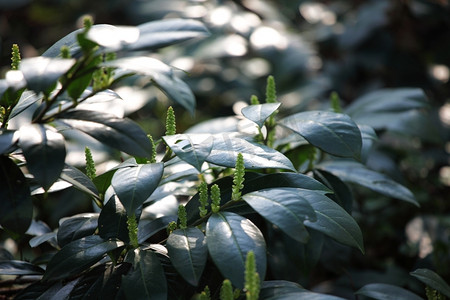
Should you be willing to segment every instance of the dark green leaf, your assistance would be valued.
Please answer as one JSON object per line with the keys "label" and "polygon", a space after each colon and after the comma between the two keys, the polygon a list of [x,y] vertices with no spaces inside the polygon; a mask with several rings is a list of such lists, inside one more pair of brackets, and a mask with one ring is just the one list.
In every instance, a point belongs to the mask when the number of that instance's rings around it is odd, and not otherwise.
{"label": "dark green leaf", "polygon": [[36,181],[46,190],[59,178],[64,166],[65,157],[66,157],[65,141],[63,136],[52,128],[46,125],[38,124],[29,124],[21,127],[19,131],[20,135],[19,140],[19,145],[22,149],[27,163],[27,167],[30,173],[34,175]]}
{"label": "dark green leaf", "polygon": [[115,67],[141,74],[149,76],[152,82],[173,100],[180,104],[192,114],[193,114],[196,105],[194,96],[188,85],[179,78],[175,76],[171,67],[156,59],[149,57],[127,57],[129,58],[124,58],[113,61],[106,62],[102,65],[110,67]]}
{"label": "dark green leaf", "polygon": [[33,212],[33,206],[30,194],[30,189],[24,175],[12,160],[5,156],[0,155],[0,222],[1,226],[11,231],[22,234],[26,232],[31,223]]}
{"label": "dark green leaf", "polygon": [[71,242],[79,239],[93,234],[97,228],[98,224],[98,216],[96,215],[94,216],[89,216],[73,217],[67,219],[61,223],[57,233],[57,237],[58,243],[61,248]]}
{"label": "dark green leaf", "polygon": [[108,252],[123,246],[122,242],[113,240],[105,241],[100,236],[92,235],[72,242],[68,244],[55,254],[53,258],[50,260],[43,278],[44,281],[57,280],[66,278],[77,274],[86,270],[98,261]]}
{"label": "dark green leaf", "polygon": [[93,179],[93,183],[94,183],[99,192],[99,193],[104,194],[111,184],[111,181],[114,174],[118,169],[130,167],[134,167],[138,166],[135,159],[131,158],[127,160],[109,170],[104,173],[97,176]]}
{"label": "dark green leaf", "polygon": [[413,276],[430,287],[434,289],[448,297],[450,297],[450,288],[449,284],[445,282],[443,278],[433,271],[428,269],[417,269],[409,274]]}
{"label": "dark green leaf", "polygon": [[313,191],[295,188],[272,188],[261,190],[246,194],[242,198],[257,212],[270,222],[278,226],[281,230],[294,239],[301,242],[306,243],[309,238],[309,234],[303,224],[304,220],[316,221],[316,216],[314,210],[307,200],[303,199],[303,194],[308,193],[315,193]]}
{"label": "dark green leaf", "polygon": [[36,93],[43,92],[47,91],[47,89],[56,83],[60,76],[67,72],[75,63],[75,59],[65,59],[42,57],[35,57],[33,58],[28,58],[21,61],[19,69],[22,71],[26,81],[28,89],[35,91]]}
{"label": "dark green leaf", "polygon": [[133,215],[136,209],[142,205],[157,187],[163,174],[163,163],[155,163],[151,164],[139,165],[135,167],[123,168],[119,169],[113,176],[111,183],[119,199],[125,208],[128,216]]}
{"label": "dark green leaf", "polygon": [[[43,57],[54,58],[60,57],[61,55],[61,47],[65,46],[69,47],[70,52],[73,57],[78,57],[81,51],[81,49],[78,43],[77,39],[77,35],[81,33],[86,29],[82,28],[74,31],[66,35],[66,36],[59,40],[49,48],[42,54]],[[95,25],[92,27],[100,26],[102,25]]]}
{"label": "dark green leaf", "polygon": [[333,189],[334,193],[329,195],[329,197],[346,210],[350,215],[353,209],[353,195],[348,185],[339,178],[330,173],[323,170],[314,170],[314,177],[315,177],[322,182],[332,189]]}
{"label": "dark green leaf", "polygon": [[32,238],[29,242],[30,246],[34,248],[46,242],[48,242],[55,247],[58,247],[56,238],[57,234],[56,232],[50,232]]}
{"label": "dark green leaf", "polygon": [[206,161],[220,166],[231,167],[235,167],[238,152],[243,154],[245,169],[254,169],[277,168],[295,171],[295,169],[290,160],[281,153],[267,146],[245,140],[245,139],[237,137],[225,133],[221,134],[213,135],[214,141],[212,150]]}
{"label": "dark green leaf", "polygon": [[363,186],[389,197],[391,197],[409,202],[419,207],[419,205],[411,191],[402,185],[394,181],[385,175],[369,169],[360,163],[348,161],[331,161],[319,165],[318,168],[329,172],[343,180]]}
{"label": "dark green leaf", "polygon": [[396,286],[388,284],[380,283],[374,283],[370,284],[367,284],[360,289],[354,294],[366,296],[374,299],[381,300],[422,300],[422,298],[411,292],[403,288]]}
{"label": "dark green leaf", "polygon": [[169,235],[166,246],[172,263],[175,268],[186,281],[192,285],[197,286],[198,284],[207,260],[208,255],[208,251],[204,234],[197,228],[189,228],[185,229],[178,229],[174,231]]}
{"label": "dark green leaf", "polygon": [[327,197],[317,192],[311,192],[303,195],[305,198],[315,210],[317,219],[316,221],[305,220],[304,224],[307,226],[325,234],[339,242],[349,246],[355,247],[364,253],[363,237],[360,228],[356,222],[343,208]]}
{"label": "dark green leaf", "polygon": [[[139,243],[143,243],[144,242],[155,234],[162,230],[165,230],[170,222],[174,221],[178,221],[176,216],[164,216],[159,218],[158,218],[147,223],[141,227],[139,225],[138,232],[138,239]],[[141,223],[138,224],[141,225]]]}
{"label": "dark green leaf", "polygon": [[[332,191],[322,184],[314,179],[303,174],[295,173],[259,174],[249,172],[245,174],[244,188],[241,194],[245,194],[267,188],[273,188],[284,187],[299,188],[313,190],[323,193],[332,193]],[[213,183],[219,185],[221,192],[221,206],[231,200],[231,195],[232,177],[225,177]],[[192,222],[199,218],[199,197],[197,193],[185,206],[187,211],[188,223]]]}
{"label": "dark green leaf", "polygon": [[256,105],[251,105],[244,107],[241,111],[244,116],[248,119],[254,122],[261,128],[263,127],[265,120],[277,110],[281,104],[279,103],[266,103],[262,104]]}
{"label": "dark green leaf", "polygon": [[38,101],[42,99],[42,97],[35,94],[34,92],[30,91],[25,91],[21,96],[18,102],[14,107],[10,114],[9,119],[11,119],[18,115]]}
{"label": "dark green leaf", "polygon": [[60,176],[61,179],[72,184],[76,188],[100,200],[99,193],[96,187],[92,181],[82,172],[76,168],[66,164]]}
{"label": "dark green leaf", "polygon": [[120,50],[124,48],[129,44],[135,43],[138,40],[140,33],[138,28],[134,26],[115,26],[107,24],[100,24],[90,29],[86,36],[90,40],[105,48],[109,51],[116,51]]}
{"label": "dark green leaf", "polygon": [[18,136],[16,131],[8,130],[2,130],[4,129],[0,130],[0,155],[9,153],[15,150],[15,146],[18,140]]}
{"label": "dark green leaf", "polygon": [[128,244],[129,240],[129,234],[127,224],[127,217],[126,212],[124,207],[117,197],[113,196],[109,200],[103,208],[99,216],[98,222],[99,234],[102,238],[106,239],[111,238],[116,238],[121,240]]}
{"label": "dark green leaf", "polygon": [[122,279],[122,285],[127,299],[143,299],[167,300],[167,284],[165,274],[160,262],[159,261],[157,256],[150,250],[135,249],[134,252],[130,252],[125,261],[131,262],[133,266],[132,270]]}
{"label": "dark green leaf", "polygon": [[200,173],[203,164],[208,156],[210,155],[213,144],[213,140],[212,136],[203,136],[195,135],[195,136],[184,134],[175,134],[177,135],[165,136],[163,137],[164,141],[179,158],[196,168]]}
{"label": "dark green leaf", "polygon": [[58,116],[65,123],[74,128],[84,132],[101,142],[109,146],[134,156],[145,157],[151,157],[152,147],[146,134],[136,123],[128,119],[122,119],[110,114],[84,110],[73,110]]}
{"label": "dark green leaf", "polygon": [[32,264],[24,261],[9,260],[11,261],[0,261],[0,274],[3,275],[42,275],[44,272],[44,270],[38,266]]}
{"label": "dark green leaf", "polygon": [[324,111],[311,111],[309,112],[303,112],[295,114],[281,120],[279,124],[290,129],[304,137],[310,144],[317,147],[330,154],[342,157],[352,157],[359,160],[361,153],[362,142],[360,130],[348,115]]}
{"label": "dark green leaf", "polygon": [[266,248],[264,238],[259,229],[249,220],[241,216],[231,212],[220,212],[211,216],[206,225],[206,237],[208,250],[214,262],[224,277],[229,279],[237,288],[244,288],[244,276],[246,256],[249,251],[253,251],[255,255],[256,267],[261,279],[265,278],[266,268]]}

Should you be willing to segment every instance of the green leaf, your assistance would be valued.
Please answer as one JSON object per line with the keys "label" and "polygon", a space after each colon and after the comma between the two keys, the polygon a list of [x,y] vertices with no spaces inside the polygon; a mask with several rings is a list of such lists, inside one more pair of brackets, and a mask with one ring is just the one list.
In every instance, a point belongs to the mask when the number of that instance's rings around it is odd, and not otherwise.
{"label": "green leaf", "polygon": [[46,190],[59,178],[64,167],[64,163],[66,155],[65,142],[64,138],[60,133],[56,132],[53,128],[46,125],[38,124],[30,124],[21,127],[19,131],[19,145],[22,150],[27,162],[27,167],[30,173],[34,175],[36,181]]}
{"label": "green leaf", "polygon": [[25,275],[42,275],[44,272],[44,270],[38,266],[35,265],[24,261],[11,260],[9,261],[0,261],[0,274],[3,275],[16,275],[20,276]]}
{"label": "green leaf", "polygon": [[178,157],[187,163],[193,166],[200,172],[203,164],[206,160],[206,159],[210,154],[213,144],[213,140],[212,136],[195,135],[179,134],[174,135],[166,136],[162,137],[165,142]]}
{"label": "green leaf", "polygon": [[104,173],[97,176],[93,179],[93,182],[98,190],[100,194],[105,194],[107,190],[111,184],[111,181],[114,174],[118,169],[130,167],[134,167],[138,166],[135,159],[131,158],[114,167],[110,169]]}
{"label": "green leaf", "polygon": [[113,196],[109,200],[102,209],[99,216],[98,223],[99,234],[102,238],[106,239],[111,238],[116,238],[121,240],[128,244],[129,238],[127,223],[127,218],[126,211],[124,207],[117,197]]}
{"label": "green leaf", "polygon": [[248,252],[252,250],[255,254],[255,259],[258,273],[261,279],[265,278],[266,268],[266,248],[264,238],[259,229],[249,220],[241,216],[231,212],[220,212],[211,216],[206,225],[206,238],[208,250],[214,262],[224,277],[229,279],[235,286],[242,289],[244,286],[245,261]]}
{"label": "green leaf", "polygon": [[339,242],[346,245],[358,248],[362,252],[364,253],[363,237],[360,228],[356,222],[343,208],[327,197],[317,192],[304,193],[304,198],[308,201],[315,211],[317,219],[316,221],[305,220],[304,224],[307,226],[325,234]]}
{"label": "green leaf", "polygon": [[364,286],[354,294],[366,296],[374,299],[381,300],[422,300],[422,298],[411,292],[407,290],[400,287],[388,284],[380,283],[372,283]]}
{"label": "green leaf", "polygon": [[312,222],[316,220],[316,215],[312,207],[307,200],[303,198],[303,194],[314,193],[313,191],[306,190],[295,188],[269,188],[246,194],[242,197],[252,208],[270,222],[279,227],[284,232],[295,240],[305,243],[309,240],[309,235],[303,224],[304,220],[308,219]]}
{"label": "green leaf", "polygon": [[57,233],[57,240],[60,247],[64,247],[66,245],[71,242],[87,236],[92,235],[96,231],[98,224],[98,216],[97,215],[93,216],[72,217],[67,219],[61,223]]}
{"label": "green leaf", "polygon": [[345,181],[357,184],[368,188],[381,194],[408,202],[418,206],[419,205],[411,191],[402,185],[394,181],[385,175],[369,169],[360,163],[348,161],[331,161],[320,164],[318,168],[329,172]]}
{"label": "green leaf", "polygon": [[263,127],[264,123],[268,117],[274,113],[279,107],[282,103],[264,103],[266,104],[251,105],[244,107],[241,111],[244,116],[248,119],[254,122],[261,128]]}
{"label": "green leaf", "polygon": [[9,158],[0,154],[0,225],[9,230],[21,234],[25,233],[31,224],[33,213],[33,208],[32,199],[30,195],[30,188],[22,172],[10,158]]}
{"label": "green leaf", "polygon": [[[332,191],[322,184],[314,179],[303,174],[295,173],[282,173],[268,174],[246,173],[244,179],[245,184],[241,194],[245,194],[260,190],[267,188],[273,188],[284,187],[299,188],[313,190],[323,193],[332,193]],[[225,177],[214,182],[214,184],[218,184],[221,191],[221,206],[231,200],[232,190],[231,188],[233,177]],[[188,223],[189,224],[199,218],[199,196],[198,193],[185,205],[187,211]]]}
{"label": "green leaf", "polygon": [[46,92],[48,88],[55,84],[59,78],[64,74],[77,62],[73,59],[66,59],[42,57],[35,57],[33,58],[23,59],[20,64],[19,68],[22,72],[26,80],[28,89],[32,90],[37,93],[42,92]]}
{"label": "green leaf", "polygon": [[445,282],[443,278],[433,271],[428,269],[417,269],[409,274],[413,276],[428,286],[438,291],[446,296],[450,298],[450,288],[449,284]]}
{"label": "green leaf", "polygon": [[82,172],[76,168],[66,164],[64,167],[60,176],[61,179],[72,184],[76,188],[98,199],[100,199],[98,190],[92,181]]}
{"label": "green leaf", "polygon": [[20,98],[18,102],[14,107],[11,112],[9,119],[10,120],[21,113],[29,107],[31,106],[38,101],[42,99],[42,96],[37,96],[34,92],[30,91],[24,91]]}
{"label": "green leaf", "polygon": [[18,140],[18,136],[16,132],[16,131],[0,129],[0,155],[9,153],[15,150],[15,146]]}
{"label": "green leaf", "polygon": [[[151,221],[142,226],[138,226],[138,242],[141,243],[145,242],[146,240],[162,230],[166,230],[169,223],[178,221],[177,220],[177,216],[171,215],[169,216],[164,216]],[[141,225],[142,221],[138,224]]]}
{"label": "green leaf", "polygon": [[329,197],[346,210],[351,215],[353,208],[353,204],[354,198],[351,190],[348,185],[339,178],[330,173],[323,170],[313,170],[314,177],[322,182],[332,189],[334,193],[329,195]]}
{"label": "green leaf", "polygon": [[237,154],[239,153],[243,154],[245,169],[254,169],[277,168],[295,171],[295,168],[289,159],[281,153],[267,146],[245,140],[245,139],[233,136],[229,134],[224,133],[222,134],[212,135],[214,139],[213,143],[213,147],[210,154],[206,160],[211,163],[221,166],[234,168],[236,164]]}
{"label": "green leaf", "polygon": [[163,175],[163,163],[155,163],[151,164],[139,165],[135,167],[123,168],[119,169],[113,176],[111,183],[119,199],[126,210],[128,217],[134,214],[136,209],[142,205],[145,200],[147,200],[157,187]]}
{"label": "green leaf", "polygon": [[166,300],[168,292],[167,287],[166,276],[157,256],[150,250],[142,250],[138,248],[128,254],[125,260],[133,264],[133,268],[122,280],[122,285],[127,299],[145,299]]}
{"label": "green leaf", "polygon": [[112,240],[106,241],[96,235],[92,235],[69,243],[63,247],[60,251],[55,254],[48,264],[46,271],[43,278],[44,281],[52,281],[66,278],[77,274],[86,270],[98,261],[108,252],[123,246],[123,242]]}
{"label": "green leaf", "polygon": [[343,157],[351,157],[359,160],[361,154],[362,140],[360,130],[350,117],[344,114],[324,111],[311,111],[307,112],[301,112],[290,116],[281,120],[279,124],[299,134],[303,137],[311,144],[332,155]]}
{"label": "green leaf", "polygon": [[169,254],[170,259],[174,267],[187,282],[194,286],[197,286],[199,282],[208,257],[208,251],[204,234],[197,228],[189,228],[185,229],[178,229],[174,231],[169,235],[166,246]]}
{"label": "green leaf", "polygon": [[171,67],[156,59],[149,57],[129,57],[111,61],[109,61],[102,64],[104,66],[111,67],[115,67],[141,74],[149,76],[152,82],[159,88],[170,98],[175,101],[186,109],[193,115],[196,104],[194,95],[187,84],[177,77],[175,75]]}
{"label": "green leaf", "polygon": [[145,157],[151,158],[152,147],[145,132],[134,122],[128,119],[122,119],[115,116],[116,115],[85,110],[72,110],[58,116],[64,123],[75,129],[82,131],[103,143],[109,146],[134,156]]}

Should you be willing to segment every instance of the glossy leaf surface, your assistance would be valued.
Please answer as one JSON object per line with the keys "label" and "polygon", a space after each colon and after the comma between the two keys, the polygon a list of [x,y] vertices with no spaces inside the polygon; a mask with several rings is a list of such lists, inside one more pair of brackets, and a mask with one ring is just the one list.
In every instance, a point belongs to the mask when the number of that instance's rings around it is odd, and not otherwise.
{"label": "glossy leaf surface", "polygon": [[343,208],[327,197],[319,193],[312,192],[303,196],[308,201],[315,211],[317,220],[315,221],[306,220],[304,224],[308,227],[312,228],[330,237],[343,244],[357,248],[362,252],[364,252],[363,238],[361,230],[356,222]]}
{"label": "glossy leaf surface", "polygon": [[113,196],[109,200],[105,205],[101,211],[99,216],[98,223],[99,234],[102,238],[106,239],[111,238],[116,238],[121,240],[127,243],[129,242],[129,236],[127,224],[127,216],[126,211],[124,207],[117,197]]}
{"label": "glossy leaf surface", "polygon": [[119,118],[114,115],[110,114],[84,110],[73,110],[58,116],[62,121],[73,128],[77,129],[91,136],[101,142],[109,146],[134,156],[145,157],[150,157],[151,155],[152,147],[145,132],[134,122],[128,119]]}
{"label": "glossy leaf surface", "polygon": [[35,265],[28,262],[15,260],[3,260],[5,261],[0,261],[0,274],[3,275],[41,275],[45,272],[44,271],[41,267]]}
{"label": "glossy leaf surface", "polygon": [[123,205],[126,211],[128,216],[133,215],[138,207],[142,205],[157,187],[163,174],[163,163],[151,164],[139,165],[135,167],[121,168],[114,173],[111,183],[119,199]]}
{"label": "glossy leaf surface", "polygon": [[96,235],[92,235],[72,242],[68,244],[55,254],[48,264],[43,280],[49,281],[50,280],[56,280],[66,278],[79,273],[87,269],[98,261],[108,252],[123,246],[123,242],[111,240],[107,241]]}
{"label": "glossy leaf surface", "polygon": [[249,251],[253,251],[255,255],[255,261],[260,278],[264,278],[266,270],[266,254],[264,237],[258,228],[249,220],[239,215],[229,212],[220,212],[211,216],[206,225],[206,237],[208,250],[214,262],[224,277],[229,279],[237,288],[243,288],[244,284],[244,276],[246,256]]}
{"label": "glossy leaf surface", "polygon": [[150,250],[135,249],[132,253],[131,251],[125,260],[133,264],[132,270],[122,279],[122,288],[123,288],[127,299],[144,299],[167,300],[167,287],[166,278],[164,274],[164,271],[156,255]]}
{"label": "glossy leaf surface", "polygon": [[257,212],[270,222],[279,227],[284,232],[295,240],[305,243],[309,240],[309,235],[303,224],[304,220],[309,219],[307,220],[316,221],[316,215],[314,210],[307,200],[303,198],[303,194],[314,193],[311,191],[294,188],[272,188],[270,189],[265,189],[246,194],[242,198]]}
{"label": "glossy leaf surface", "polygon": [[76,188],[98,199],[99,199],[99,193],[96,187],[92,181],[82,172],[76,168],[66,164],[64,167],[60,176],[61,179],[72,184]]}
{"label": "glossy leaf surface", "polygon": [[372,283],[364,286],[356,292],[356,294],[365,296],[369,297],[373,299],[382,300],[421,300],[422,298],[411,292],[403,288],[389,284],[379,283]]}
{"label": "glossy leaf surface", "polygon": [[409,274],[413,276],[430,287],[440,292],[445,295],[445,296],[450,297],[450,287],[448,283],[446,283],[444,279],[435,272],[431,270],[427,269],[417,269]]}
{"label": "glossy leaf surface", "polygon": [[362,140],[360,131],[358,127],[348,115],[324,111],[309,111],[295,114],[281,120],[280,125],[290,129],[304,137],[310,144],[319,148],[328,153],[342,157],[351,157],[359,160],[361,154]]}
{"label": "glossy leaf surface", "polygon": [[241,111],[244,116],[248,119],[254,122],[261,128],[262,128],[266,119],[278,109],[281,104],[279,103],[266,103],[262,104],[245,106]]}
{"label": "glossy leaf surface", "polygon": [[63,247],[67,244],[73,241],[93,234],[97,228],[98,224],[98,216],[84,216],[80,217],[72,217],[67,219],[61,223],[57,233],[57,238],[59,246]]}
{"label": "glossy leaf surface", "polygon": [[207,260],[208,255],[208,251],[204,234],[197,228],[189,228],[185,229],[178,229],[172,232],[168,237],[166,246],[172,263],[176,269],[185,280],[193,286],[197,286],[198,284]]}
{"label": "glossy leaf surface", "polygon": [[386,196],[409,202],[419,207],[419,205],[411,191],[402,185],[396,182],[385,175],[369,169],[360,163],[348,161],[335,161],[331,162],[327,162],[319,165],[318,168],[329,172],[343,180],[363,186]]}
{"label": "glossy leaf surface", "polygon": [[59,133],[50,128],[45,125],[37,124],[31,124],[20,127],[20,134],[19,143],[27,162],[27,169],[34,175],[35,179],[44,189],[48,190],[53,183],[59,178],[64,167],[64,163],[66,154],[65,143],[64,137]]}

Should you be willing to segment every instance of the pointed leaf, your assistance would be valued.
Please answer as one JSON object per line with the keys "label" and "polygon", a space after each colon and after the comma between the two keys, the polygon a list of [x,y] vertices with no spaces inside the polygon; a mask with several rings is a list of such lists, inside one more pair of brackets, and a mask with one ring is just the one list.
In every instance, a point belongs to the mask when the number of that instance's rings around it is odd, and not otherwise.
{"label": "pointed leaf", "polygon": [[207,260],[208,254],[205,237],[203,233],[197,228],[189,228],[185,229],[178,229],[174,231],[169,235],[166,246],[172,263],[175,268],[185,280],[193,286],[197,286],[198,284]]}
{"label": "pointed leaf", "polygon": [[264,238],[259,229],[249,220],[241,216],[231,212],[220,212],[211,216],[206,225],[206,237],[208,250],[214,262],[224,277],[229,279],[237,288],[244,288],[244,277],[246,256],[249,251],[254,251],[257,270],[261,279],[265,278],[266,266],[266,248]]}
{"label": "pointed leaf", "polygon": [[422,298],[411,292],[403,288],[396,286],[388,284],[380,283],[371,283],[373,284],[368,284],[359,289],[355,294],[364,296],[379,300],[422,300]]}
{"label": "pointed leaf", "polygon": [[70,69],[75,63],[75,59],[63,59],[57,58],[37,57],[32,58],[28,58],[21,61],[19,69],[23,74],[27,83],[28,89],[32,90],[37,93],[46,91],[49,87],[56,83],[58,79]]}
{"label": "pointed leaf", "polygon": [[134,252],[130,252],[126,259],[126,261],[133,263],[133,268],[122,280],[122,285],[127,299],[144,299],[167,300],[167,287],[166,276],[159,260],[155,253],[150,250],[135,249]]}
{"label": "pointed leaf", "polygon": [[302,136],[311,144],[330,154],[342,157],[352,157],[356,159],[360,159],[362,143],[360,130],[350,117],[344,114],[324,111],[310,111],[295,114],[281,120],[279,124],[294,131]]}
{"label": "pointed leaf", "polygon": [[19,167],[8,157],[1,155],[0,156],[0,225],[9,230],[21,234],[25,233],[29,227],[31,223],[33,215],[33,208],[32,199],[30,195],[30,188],[25,177]]}
{"label": "pointed leaf", "polygon": [[316,221],[316,215],[312,207],[307,200],[303,198],[303,193],[314,193],[312,191],[294,188],[272,188],[268,189],[265,189],[246,194],[242,197],[252,208],[270,222],[278,226],[281,230],[294,239],[301,242],[305,243],[309,240],[309,235],[303,224],[304,220],[308,219],[312,221]]}
{"label": "pointed leaf", "polygon": [[61,179],[72,184],[76,188],[98,199],[100,199],[98,191],[96,187],[89,177],[88,177],[82,172],[76,168],[66,164],[60,176]]}
{"label": "pointed leaf", "polygon": [[419,205],[411,191],[402,185],[394,181],[385,175],[369,169],[360,163],[348,161],[331,161],[321,164],[318,168],[329,172],[343,180],[363,186],[389,197],[391,197],[409,202],[417,206]]}
{"label": "pointed leaf", "polygon": [[129,234],[127,224],[127,218],[126,211],[124,207],[117,197],[113,196],[109,200],[103,208],[99,215],[98,224],[99,234],[103,239],[115,238],[119,239],[127,243],[129,242]]}
{"label": "pointed leaf", "polygon": [[59,178],[64,167],[64,163],[66,154],[65,143],[64,137],[59,133],[55,131],[50,127],[46,125],[36,124],[21,126],[20,130],[19,145],[22,149],[27,163],[27,168],[34,176],[36,181],[46,190]]}
{"label": "pointed leaf", "polygon": [[128,216],[133,215],[136,209],[142,205],[150,196],[157,187],[163,175],[163,163],[155,163],[151,164],[139,165],[136,167],[123,168],[118,170],[113,176],[111,183],[119,199],[125,208]]}
{"label": "pointed leaf", "polygon": [[5,130],[1,129],[0,132],[0,155],[2,154],[6,154],[15,150],[15,144],[16,144],[18,140],[18,136],[16,132],[16,131],[9,130]]}
{"label": "pointed leaf", "polygon": [[29,107],[31,106],[38,101],[42,99],[42,96],[37,96],[34,92],[30,91],[25,91],[21,96],[18,102],[14,107],[11,112],[9,119],[10,120],[21,113]]}
{"label": "pointed leaf", "polygon": [[141,74],[149,76],[154,84],[162,90],[167,96],[181,105],[192,114],[195,108],[195,98],[191,90],[187,84],[177,77],[175,75],[171,67],[156,59],[149,57],[129,57],[103,63],[104,66],[115,67]]}
{"label": "pointed leaf", "polygon": [[68,244],[55,254],[48,264],[46,271],[43,278],[44,281],[57,280],[66,278],[77,274],[87,269],[98,261],[108,252],[123,246],[122,242],[113,240],[105,241],[100,236],[92,235],[72,242]]}
{"label": "pointed leaf", "polygon": [[140,33],[138,28],[134,26],[115,26],[107,24],[99,24],[89,30],[86,36],[89,40],[93,41],[99,45],[105,47],[109,51],[117,51],[122,49],[128,44],[134,43],[138,40]]}
{"label": "pointed leaf", "polygon": [[38,266],[35,265],[24,261],[10,260],[8,261],[0,261],[0,274],[3,275],[19,275],[17,276],[26,275],[42,275],[44,272],[44,270]]}
{"label": "pointed leaf", "polygon": [[58,230],[57,237],[58,243],[60,247],[63,247],[69,243],[75,240],[91,235],[96,231],[98,224],[98,216],[89,216],[75,217],[69,218],[62,222]]}
{"label": "pointed leaf", "polygon": [[84,110],[73,110],[60,115],[59,118],[65,123],[74,128],[84,132],[101,142],[109,146],[134,156],[145,157],[151,157],[152,147],[146,134],[136,123],[128,119],[124,119],[118,118],[114,115],[110,114]]}
{"label": "pointed leaf", "polygon": [[285,169],[295,171],[294,167],[289,159],[281,153],[269,147],[227,134],[219,134],[217,135],[213,135],[214,140],[213,147],[210,154],[207,158],[207,161],[217,165],[234,168],[236,163],[237,154],[242,153],[244,160],[245,169],[253,169],[276,168]]}
{"label": "pointed leaf", "polygon": [[303,194],[305,198],[315,210],[317,219],[316,221],[305,220],[304,224],[307,226],[325,234],[339,242],[349,246],[355,247],[364,253],[364,249],[362,233],[357,223],[343,208],[327,197],[319,193],[313,192]]}
{"label": "pointed leaf", "polygon": [[[316,180],[303,174],[294,173],[259,174],[251,172],[245,174],[244,188],[241,193],[245,195],[245,194],[267,188],[273,188],[284,187],[299,188],[313,190],[323,193],[332,193],[332,191]],[[219,185],[221,192],[221,206],[231,200],[232,177],[225,177],[213,183]],[[199,218],[199,195],[197,194],[185,205],[189,224]]]}
{"label": "pointed leaf", "polygon": [[415,277],[419,280],[424,283],[428,286],[438,291],[446,296],[450,298],[450,288],[449,284],[445,282],[443,278],[433,271],[428,269],[417,269],[409,274]]}
{"label": "pointed leaf", "polygon": [[[151,221],[141,227],[139,226],[138,229],[138,242],[141,243],[145,242],[148,238],[152,237],[155,234],[162,230],[166,230],[169,223],[173,221],[177,222],[177,217],[172,215],[170,216],[164,216]],[[143,224],[139,223],[139,225]]]}
{"label": "pointed leaf", "polygon": [[266,103],[262,104],[256,105],[251,105],[244,107],[241,111],[244,116],[248,119],[254,122],[261,128],[263,127],[265,120],[277,110],[281,104],[282,103]]}
{"label": "pointed leaf", "polygon": [[195,135],[179,134],[175,134],[177,135],[165,136],[163,137],[164,141],[179,158],[196,168],[200,173],[203,164],[210,153],[213,145],[213,140],[212,136]]}

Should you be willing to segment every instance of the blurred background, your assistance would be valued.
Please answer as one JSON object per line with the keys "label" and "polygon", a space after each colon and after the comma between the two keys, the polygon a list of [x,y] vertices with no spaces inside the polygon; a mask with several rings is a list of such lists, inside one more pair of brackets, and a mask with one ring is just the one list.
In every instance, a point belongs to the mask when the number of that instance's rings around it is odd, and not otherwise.
{"label": "blurred background", "polygon": [[[364,233],[367,252],[365,257],[355,257],[338,245],[331,245],[322,259],[323,269],[314,281],[321,282],[332,274],[336,279],[332,289],[349,288],[352,283],[348,279],[371,282],[375,276],[380,282],[402,278],[404,274],[420,266],[434,268],[448,280],[450,276],[450,170],[449,162],[450,139],[450,5],[447,0],[341,0],[313,1],[291,0],[238,0],[232,1],[203,0],[0,0],[0,73],[9,69],[11,44],[18,43],[24,58],[40,55],[56,41],[81,26],[83,16],[91,14],[96,24],[131,25],[167,18],[192,18],[204,22],[211,32],[210,37],[163,49],[152,55],[183,71],[179,73],[196,94],[197,110],[194,118],[175,105],[179,133],[203,120],[232,115],[241,102],[248,103],[252,94],[264,99],[266,77],[271,74],[275,77],[279,99],[282,104],[281,115],[309,109],[329,107],[330,93],[337,92],[344,108],[364,94],[383,88],[416,87],[423,89],[429,99],[429,107],[424,111],[416,111],[404,122],[390,127],[388,123],[376,129],[381,141],[368,162],[371,168],[387,173],[413,191],[422,207],[418,209],[354,189],[355,199],[359,206],[357,219]],[[120,95],[134,99],[135,106],[128,108],[127,115],[140,123],[146,131],[158,137],[163,133],[163,116],[169,100],[149,86],[134,81],[133,86],[119,86]],[[301,281],[302,275],[285,264],[275,275],[292,281]],[[45,217],[53,225],[64,214],[82,209],[78,205]],[[349,260],[354,269],[343,277],[341,266],[349,265]],[[295,246],[289,259],[295,264]],[[329,286],[322,284],[315,289],[327,290]]]}

